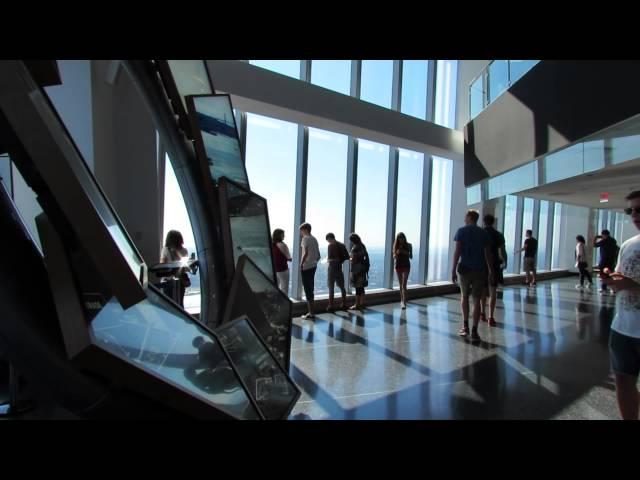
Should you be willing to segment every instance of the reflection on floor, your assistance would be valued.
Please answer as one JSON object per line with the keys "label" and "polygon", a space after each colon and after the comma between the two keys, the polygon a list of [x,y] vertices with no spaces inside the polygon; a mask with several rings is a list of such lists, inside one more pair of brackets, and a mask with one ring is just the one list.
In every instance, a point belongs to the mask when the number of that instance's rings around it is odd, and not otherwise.
{"label": "reflection on floor", "polygon": [[476,345],[457,335],[461,320],[459,295],[412,300],[404,312],[398,303],[371,307],[360,313],[335,312],[317,315],[315,320],[294,319],[291,375],[304,393],[289,418],[301,419],[618,419],[613,378],[610,372],[607,341],[614,312],[615,297],[590,291],[581,292],[575,289],[576,277],[538,283],[536,288],[514,286],[505,288],[496,310],[497,327],[482,323],[479,330],[482,341]]}

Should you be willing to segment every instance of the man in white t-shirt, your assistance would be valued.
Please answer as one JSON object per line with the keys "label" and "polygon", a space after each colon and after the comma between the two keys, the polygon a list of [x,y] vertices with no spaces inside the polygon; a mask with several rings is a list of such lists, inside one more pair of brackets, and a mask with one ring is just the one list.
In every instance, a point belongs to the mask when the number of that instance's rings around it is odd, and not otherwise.
{"label": "man in white t-shirt", "polygon": [[311,235],[311,225],[308,223],[303,223],[300,227],[300,234],[302,238],[301,243],[301,260],[300,264],[302,281],[307,302],[309,312],[301,317],[307,319],[314,318],[313,310],[314,300],[314,280],[317,264],[321,257],[319,250],[319,246],[316,238]]}
{"label": "man in white t-shirt", "polygon": [[[614,273],[608,277],[606,268],[603,282],[617,292],[616,301],[616,315],[611,327],[611,333],[609,345],[612,368],[615,375],[617,399],[622,418],[626,420],[638,420],[640,405],[640,394],[637,388],[637,383],[640,372],[640,233],[625,242],[621,247]],[[626,198],[629,202],[629,206],[625,211],[631,218],[636,228],[640,231],[640,189],[629,194]]]}

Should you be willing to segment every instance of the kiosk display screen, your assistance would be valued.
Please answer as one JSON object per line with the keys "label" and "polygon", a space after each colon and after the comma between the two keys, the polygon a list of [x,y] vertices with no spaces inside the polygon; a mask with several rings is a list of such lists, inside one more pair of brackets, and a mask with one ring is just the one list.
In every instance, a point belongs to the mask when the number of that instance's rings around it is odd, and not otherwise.
{"label": "kiosk display screen", "polygon": [[96,345],[154,375],[202,399],[236,418],[247,419],[256,419],[260,418],[216,338],[191,319],[184,315],[151,289],[147,289],[147,299],[125,310],[113,299],[106,304],[90,324],[91,333]]}
{"label": "kiosk display screen", "polygon": [[206,158],[208,168],[212,179],[217,183],[221,177],[225,177],[248,189],[249,185],[246,169],[242,158],[235,120],[229,95],[207,95],[205,96],[191,96],[187,98],[187,107],[193,126],[195,146],[198,153],[202,158]]}
{"label": "kiosk display screen", "polygon": [[225,213],[228,218],[228,224],[223,226],[229,228],[225,236],[227,248],[231,248],[233,252],[233,268],[237,263],[240,255],[245,254],[275,283],[276,281],[272,255],[272,246],[266,199],[228,180],[223,178],[220,185],[221,203],[224,218]]}
{"label": "kiosk display screen", "polygon": [[216,332],[229,355],[234,365],[246,384],[250,393],[267,420],[285,419],[300,396],[300,391],[287,374],[269,352],[266,346],[260,340],[253,329],[247,317],[241,317],[219,328]]}
{"label": "kiosk display screen", "polygon": [[281,365],[288,371],[289,366],[292,320],[291,313],[292,307],[290,299],[250,260],[246,255],[242,255],[239,260],[228,300],[223,322],[228,322],[245,314],[264,340],[273,354]]}

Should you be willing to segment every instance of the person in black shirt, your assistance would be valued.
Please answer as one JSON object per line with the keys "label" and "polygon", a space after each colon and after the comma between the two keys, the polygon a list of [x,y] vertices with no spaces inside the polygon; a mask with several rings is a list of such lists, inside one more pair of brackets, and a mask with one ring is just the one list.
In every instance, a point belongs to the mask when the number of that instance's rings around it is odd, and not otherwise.
{"label": "person in black shirt", "polygon": [[524,251],[524,265],[523,265],[526,276],[526,284],[532,287],[536,286],[536,261],[538,242],[532,235],[532,230],[526,230],[526,238],[523,247],[515,253],[518,253]]}
{"label": "person in black shirt", "polygon": [[[602,272],[607,267],[610,271],[614,271],[617,260],[617,255],[618,249],[617,242],[610,234],[609,230],[604,229],[599,236],[594,237],[594,247],[600,249],[600,255],[597,268]],[[599,292],[604,292],[608,289],[603,284]]]}
{"label": "person in black shirt", "polygon": [[[492,279],[488,279],[487,286],[482,294],[480,320],[484,322],[488,322],[490,326],[496,326],[494,315],[497,297],[497,287],[499,283],[503,283],[503,270],[506,266],[506,262],[505,239],[502,233],[498,231],[494,228],[495,218],[492,214],[488,214],[483,217],[484,224],[484,228],[489,237],[489,247],[492,253],[495,274]],[[486,311],[486,300],[489,296],[489,301],[490,315],[487,320]]]}

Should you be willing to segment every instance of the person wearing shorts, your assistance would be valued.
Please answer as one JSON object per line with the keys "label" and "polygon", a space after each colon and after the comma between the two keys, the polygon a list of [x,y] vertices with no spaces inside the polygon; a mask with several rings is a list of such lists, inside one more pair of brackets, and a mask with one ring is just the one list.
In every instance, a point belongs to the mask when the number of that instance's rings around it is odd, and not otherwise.
{"label": "person wearing shorts", "polygon": [[327,233],[326,238],[328,244],[328,261],[327,284],[329,291],[329,302],[327,307],[327,311],[333,310],[334,298],[334,286],[337,285],[341,292],[342,301],[341,306],[342,310],[346,308],[346,293],[344,279],[344,275],[342,266],[344,261],[349,259],[348,251],[343,243],[337,241],[333,233]]}
{"label": "person wearing shorts", "polygon": [[[494,262],[494,275],[492,279],[488,278],[489,271],[487,271],[487,287],[482,295],[480,320],[484,322],[488,322],[489,326],[497,326],[494,316],[497,299],[497,288],[499,283],[503,283],[503,269],[506,263],[505,240],[503,234],[494,228],[495,218],[492,214],[488,214],[483,217],[484,228],[488,235],[490,248]],[[487,296],[489,300],[490,315],[487,318],[486,311],[486,304]]]}
{"label": "person wearing shorts", "polygon": [[526,280],[525,284],[532,287],[536,286],[536,262],[538,245],[538,241],[532,235],[532,230],[526,230],[526,238],[523,247],[515,253],[518,253],[524,251],[523,268],[526,275]]}
{"label": "person wearing shorts", "polygon": [[[638,377],[640,373],[640,233],[624,242],[621,246],[616,267],[613,273],[608,270],[603,271],[603,283],[616,292],[616,314],[611,326],[609,345],[611,364],[615,376],[616,388],[616,394],[621,417],[625,420],[639,420],[640,394],[637,387]],[[631,193],[626,197],[629,202],[629,207],[624,211],[629,215],[636,228],[640,231],[640,190]]]}
{"label": "person wearing shorts", "polygon": [[493,281],[494,271],[494,264],[489,245],[489,237],[485,230],[477,226],[479,214],[476,210],[468,210],[465,216],[465,226],[460,228],[455,234],[456,248],[454,254],[452,274],[452,281],[460,286],[461,292],[461,305],[463,320],[462,328],[458,332],[460,336],[465,337],[469,336],[469,295],[473,296],[474,305],[472,317],[473,325],[471,332],[471,341],[481,341],[478,332],[478,325],[480,317],[480,303],[482,295],[487,284],[487,270],[489,274],[489,280]]}

